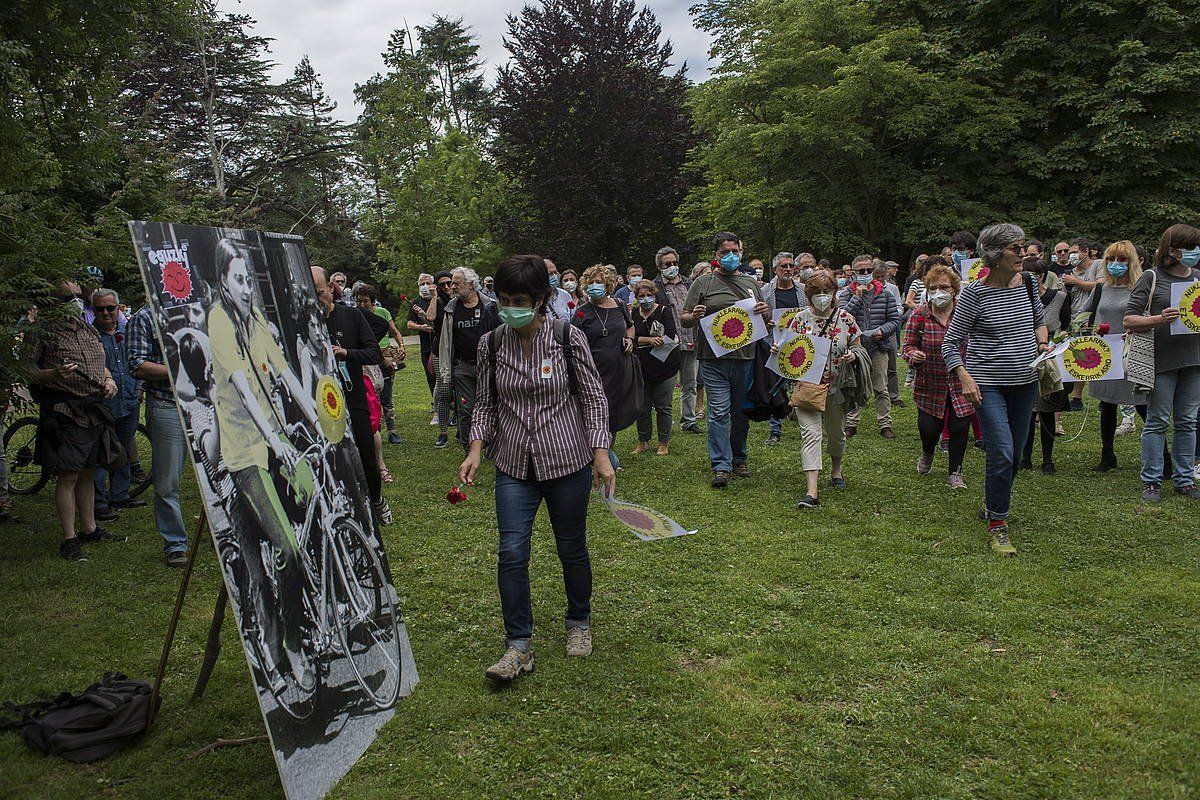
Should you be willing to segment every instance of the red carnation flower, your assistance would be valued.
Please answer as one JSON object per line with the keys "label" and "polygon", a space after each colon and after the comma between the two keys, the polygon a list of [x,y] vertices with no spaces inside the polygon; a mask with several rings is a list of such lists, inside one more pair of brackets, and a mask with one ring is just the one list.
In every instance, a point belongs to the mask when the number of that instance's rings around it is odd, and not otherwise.
{"label": "red carnation flower", "polygon": [[459,486],[455,485],[451,489],[447,494],[446,498],[450,504],[455,505],[468,499],[466,494],[460,490]]}
{"label": "red carnation flower", "polygon": [[576,313],[576,318],[582,319],[586,316],[584,314],[581,310]]}
{"label": "red carnation flower", "polygon": [[121,333],[116,333],[114,336],[115,342],[119,343],[123,341],[123,337]]}
{"label": "red carnation flower", "polygon": [[719,261],[715,260],[713,260],[709,262],[712,267],[716,268],[720,266]]}
{"label": "red carnation flower", "polygon": [[1098,331],[1100,335],[1106,335],[1110,332],[1111,328],[1108,323],[1103,323],[1098,326]]}
{"label": "red carnation flower", "polygon": [[402,302],[407,302],[408,298],[406,294],[402,294],[401,299]]}
{"label": "red carnation flower", "polygon": [[576,303],[572,301],[568,302],[568,307],[569,309],[573,309],[576,307]]}

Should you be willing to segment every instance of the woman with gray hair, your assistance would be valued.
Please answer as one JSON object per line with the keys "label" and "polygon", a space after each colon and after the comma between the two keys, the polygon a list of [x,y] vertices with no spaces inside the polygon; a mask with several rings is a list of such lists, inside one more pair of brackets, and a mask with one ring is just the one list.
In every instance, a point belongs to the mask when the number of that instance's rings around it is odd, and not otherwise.
{"label": "woman with gray hair", "polygon": [[[1013,556],[1016,552],[1008,537],[1007,521],[1019,458],[1030,431],[1029,423],[1038,394],[1037,371],[1031,364],[1048,346],[1048,334],[1036,279],[1021,272],[1025,233],[1018,225],[1003,223],[986,227],[979,235],[977,248],[988,271],[980,280],[963,287],[941,348],[947,371],[959,378],[965,398],[978,408],[985,436],[985,505],[981,515],[987,521],[991,547],[998,555]],[[966,361],[959,348],[966,342]]]}

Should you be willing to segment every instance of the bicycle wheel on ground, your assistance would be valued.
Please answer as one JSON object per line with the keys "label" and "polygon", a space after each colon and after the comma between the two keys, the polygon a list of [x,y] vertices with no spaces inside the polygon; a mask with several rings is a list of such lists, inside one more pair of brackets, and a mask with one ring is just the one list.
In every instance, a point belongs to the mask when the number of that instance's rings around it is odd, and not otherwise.
{"label": "bicycle wheel on ground", "polygon": [[339,640],[358,682],[376,706],[384,710],[394,705],[400,689],[402,673],[398,629],[399,617],[391,587],[373,542],[353,519],[344,518],[332,527],[329,555],[332,562],[330,572]]}
{"label": "bicycle wheel on ground", "polygon": [[34,461],[34,452],[36,444],[38,421],[36,417],[24,417],[14,421],[6,430],[3,442],[9,470],[9,489],[13,494],[28,495],[34,494],[42,488],[50,477],[47,471]]}
{"label": "bicycle wheel on ground", "polygon": [[152,450],[149,433],[145,424],[139,423],[136,429],[134,439],[134,449],[130,459],[131,479],[129,494],[131,498],[136,497],[143,493],[152,483]]}

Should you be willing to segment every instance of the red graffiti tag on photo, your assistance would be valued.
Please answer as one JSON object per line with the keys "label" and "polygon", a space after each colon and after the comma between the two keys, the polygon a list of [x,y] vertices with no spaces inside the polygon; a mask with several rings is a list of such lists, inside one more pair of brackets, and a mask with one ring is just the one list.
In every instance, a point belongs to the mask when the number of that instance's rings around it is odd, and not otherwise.
{"label": "red graffiti tag on photo", "polygon": [[192,284],[188,268],[178,261],[168,261],[162,268],[161,277],[164,291],[175,300],[186,300],[192,295]]}

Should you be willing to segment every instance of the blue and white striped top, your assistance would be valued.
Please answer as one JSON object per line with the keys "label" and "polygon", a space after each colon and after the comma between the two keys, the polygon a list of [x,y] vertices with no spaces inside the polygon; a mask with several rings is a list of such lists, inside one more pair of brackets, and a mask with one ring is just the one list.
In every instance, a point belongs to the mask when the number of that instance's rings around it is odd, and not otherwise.
{"label": "blue and white striped top", "polygon": [[1035,330],[1045,324],[1044,313],[1036,278],[1028,275],[1017,287],[999,289],[977,281],[964,287],[959,295],[942,347],[942,354],[949,372],[964,364],[959,351],[962,341],[967,340],[966,369],[978,385],[1007,386],[1025,385],[1037,379],[1036,369],[1029,366],[1040,354]]}

